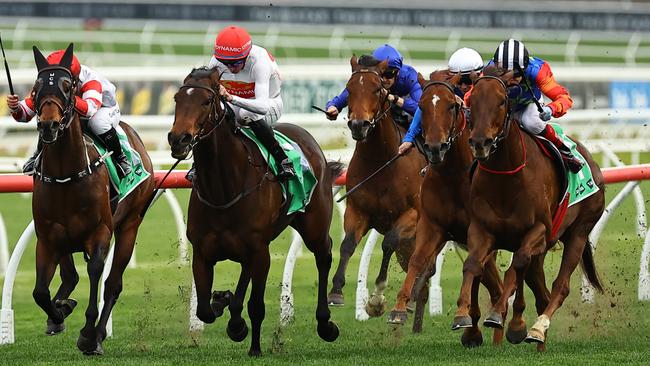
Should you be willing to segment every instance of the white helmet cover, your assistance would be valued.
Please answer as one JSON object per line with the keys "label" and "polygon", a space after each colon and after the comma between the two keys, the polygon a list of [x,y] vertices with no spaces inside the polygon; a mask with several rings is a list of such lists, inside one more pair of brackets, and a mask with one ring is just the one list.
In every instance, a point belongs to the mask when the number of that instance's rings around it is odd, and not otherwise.
{"label": "white helmet cover", "polygon": [[480,54],[475,50],[471,48],[464,47],[455,51],[450,57],[448,63],[448,67],[451,72],[458,73],[469,73],[473,71],[478,72],[482,69],[484,65],[483,60]]}

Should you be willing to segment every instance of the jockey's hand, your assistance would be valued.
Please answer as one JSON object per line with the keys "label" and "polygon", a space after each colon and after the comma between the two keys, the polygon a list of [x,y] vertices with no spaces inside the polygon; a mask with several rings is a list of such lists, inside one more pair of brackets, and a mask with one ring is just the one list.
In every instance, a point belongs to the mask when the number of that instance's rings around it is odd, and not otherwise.
{"label": "jockey's hand", "polygon": [[411,142],[404,142],[399,146],[398,150],[398,154],[401,155],[403,155],[409,152],[412,147],[413,147],[413,143]]}
{"label": "jockey's hand", "polygon": [[542,108],[542,112],[540,112],[539,116],[542,121],[548,121],[551,119],[552,115],[552,110],[551,108],[547,106],[543,106]]}
{"label": "jockey's hand", "polygon": [[326,114],[326,116],[329,120],[333,120],[332,121],[337,119],[339,112],[339,111],[335,106],[331,106],[327,109]]}
{"label": "jockey's hand", "polygon": [[226,88],[222,85],[219,85],[219,96],[224,98],[226,101],[231,102],[233,98],[232,97],[228,92]]}
{"label": "jockey's hand", "polygon": [[17,111],[19,108],[19,97],[16,95],[7,95],[7,105],[12,112],[15,111]]}

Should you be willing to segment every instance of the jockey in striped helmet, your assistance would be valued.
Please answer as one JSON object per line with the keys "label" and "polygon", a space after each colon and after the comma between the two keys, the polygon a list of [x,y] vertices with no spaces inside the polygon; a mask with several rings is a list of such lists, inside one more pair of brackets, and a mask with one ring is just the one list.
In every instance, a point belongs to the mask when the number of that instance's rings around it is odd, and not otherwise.
{"label": "jockey in striped helmet", "polygon": [[[567,166],[572,172],[577,173],[581,168],[582,164],[570,151],[553,129],[547,122],[553,117],[558,118],[564,115],[572,106],[573,102],[566,88],[555,81],[550,65],[542,59],[530,56],[528,51],[522,42],[514,39],[509,39],[502,42],[498,47],[491,62],[506,70],[513,70],[515,85],[509,88],[509,98],[513,107],[513,117],[520,122],[524,129],[533,134],[542,136],[552,142],[560,151]],[[543,110],[539,112],[533,100],[538,100]],[[543,95],[551,99],[550,103],[544,105]],[[468,99],[467,94],[465,100],[467,105]]]}
{"label": "jockey in striped helmet", "polygon": [[[116,128],[119,124],[121,115],[119,106],[116,97],[116,87],[106,78],[96,71],[80,63],[76,56],[73,56],[70,72],[76,81],[80,96],[75,97],[75,109],[81,118],[88,119],[88,127],[102,142],[106,148],[112,152],[111,156],[116,165],[118,174],[122,178],[131,172],[131,165],[120,144]],[[17,95],[7,95],[7,104],[14,119],[19,122],[28,122],[36,113],[33,97],[29,96],[21,101]],[[29,175],[33,174],[37,157],[40,153],[41,145],[40,140],[37,150],[31,158],[23,165],[23,172]],[[47,57],[47,61],[54,66],[59,64],[65,52],[63,49],[54,52]]]}

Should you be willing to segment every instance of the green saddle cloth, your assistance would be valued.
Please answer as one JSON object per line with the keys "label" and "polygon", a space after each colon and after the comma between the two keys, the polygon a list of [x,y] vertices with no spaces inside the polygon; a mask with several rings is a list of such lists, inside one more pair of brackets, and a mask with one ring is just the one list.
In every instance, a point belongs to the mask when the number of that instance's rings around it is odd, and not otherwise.
{"label": "green saddle cloth", "polygon": [[[143,167],[141,158],[139,154],[136,150],[132,149],[128,141],[128,137],[121,128],[116,128],[123,152],[131,163],[132,169],[130,174],[120,180],[114,163],[111,157],[107,156],[104,160],[109,173],[110,180],[112,184],[119,196],[119,201],[121,201],[127,196],[139,185],[149,177],[150,173]],[[96,137],[90,134],[98,153],[103,156],[109,152]]]}
{"label": "green saddle cloth", "polygon": [[[296,176],[290,179],[287,184],[282,185],[284,198],[288,197],[284,187],[288,187],[289,193],[291,200],[287,215],[291,214],[295,212],[303,212],[310,201],[314,190],[318,182],[308,162],[299,146],[293,141],[283,134],[274,130],[275,137],[278,141],[292,163],[296,172]],[[246,137],[255,142],[263,156],[269,165],[273,173],[277,175],[278,171],[276,162],[273,157],[257,138],[251,129],[246,126],[240,129]]]}
{"label": "green saddle cloth", "polygon": [[573,205],[583,200],[597,192],[599,190],[598,186],[594,183],[591,170],[585,158],[579,152],[577,148],[577,144],[567,136],[560,125],[555,123],[549,123],[570,149],[573,155],[575,156],[583,162],[583,168],[577,173],[573,173],[567,170],[568,178],[568,191],[570,195],[569,202],[569,206]]}

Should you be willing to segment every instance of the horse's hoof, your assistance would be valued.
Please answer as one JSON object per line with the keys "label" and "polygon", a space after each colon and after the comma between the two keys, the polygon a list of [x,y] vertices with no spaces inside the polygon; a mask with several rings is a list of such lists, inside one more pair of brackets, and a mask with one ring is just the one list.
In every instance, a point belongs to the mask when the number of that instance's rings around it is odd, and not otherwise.
{"label": "horse's hoof", "polygon": [[452,324],[451,329],[453,330],[457,330],[463,328],[468,328],[472,327],[472,318],[468,315],[464,316],[456,316],[453,321]]}
{"label": "horse's hoof", "polygon": [[473,332],[468,328],[461,336],[461,344],[468,348],[480,347],[483,343],[483,339],[482,334],[479,330]]}
{"label": "horse's hoof", "polygon": [[377,298],[371,297],[369,301],[365,304],[365,309],[367,313],[370,317],[380,317],[385,313],[386,309],[386,302],[383,295]]}
{"label": "horse's hoof", "polygon": [[54,304],[56,308],[58,308],[62,313],[64,318],[68,316],[72,313],[74,309],[77,305],[77,300],[70,298],[68,299],[57,299]]}
{"label": "horse's hoof", "polygon": [[527,330],[525,326],[521,329],[513,329],[513,328],[509,326],[506,333],[506,339],[512,344],[518,344],[522,342],[527,336]]}
{"label": "horse's hoof", "polygon": [[46,335],[51,336],[56,335],[64,331],[66,327],[65,328],[65,323],[55,324],[52,320],[48,318],[47,320],[47,324],[45,332]]}
{"label": "horse's hoof", "polygon": [[484,321],[483,324],[485,327],[501,329],[503,328],[503,318],[501,314],[494,311],[490,311],[490,312]]}
{"label": "horse's hoof", "polygon": [[248,353],[249,356],[252,357],[261,357],[262,355],[262,354],[261,350],[257,349],[250,349]]}
{"label": "horse's hoof", "polygon": [[225,291],[214,291],[212,295],[211,307],[214,314],[217,319],[222,316],[225,308],[230,305],[230,300],[233,295],[229,289]]}
{"label": "horse's hoof", "polygon": [[328,342],[332,342],[336,340],[338,338],[339,334],[339,329],[337,325],[337,324],[332,321],[328,321],[327,325],[322,327],[320,325],[317,327],[317,331],[321,339],[322,339]]}
{"label": "horse's hoof", "polygon": [[388,324],[400,325],[404,325],[406,323],[408,316],[407,311],[402,311],[392,310],[389,314],[387,321]]}
{"label": "horse's hoof", "polygon": [[344,298],[343,294],[338,293],[330,292],[327,299],[329,307],[330,306],[337,307],[344,306]]}
{"label": "horse's hoof", "polygon": [[103,355],[103,349],[100,343],[95,340],[97,339],[91,339],[84,336],[81,333],[76,344],[79,350],[85,355]]}
{"label": "horse's hoof", "polygon": [[414,312],[416,305],[414,301],[408,301],[406,307],[406,311],[412,313]]}
{"label": "horse's hoof", "polygon": [[239,325],[231,321],[230,320],[226,329],[227,334],[232,341],[237,342],[241,342],[246,339],[247,335],[248,335],[249,329],[245,321],[242,318],[241,325]]}
{"label": "horse's hoof", "polygon": [[527,343],[534,343],[541,344],[545,343],[545,334],[533,328],[531,328],[528,332],[526,338],[523,340]]}

